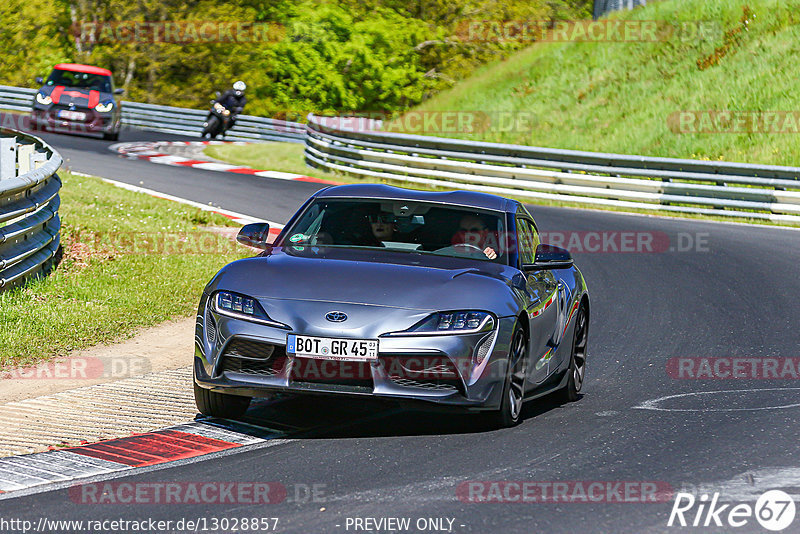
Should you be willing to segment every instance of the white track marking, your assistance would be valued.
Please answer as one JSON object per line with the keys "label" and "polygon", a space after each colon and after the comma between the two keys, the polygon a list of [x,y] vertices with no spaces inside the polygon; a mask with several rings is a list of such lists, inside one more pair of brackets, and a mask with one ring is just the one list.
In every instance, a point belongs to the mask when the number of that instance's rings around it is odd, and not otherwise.
{"label": "white track marking", "polygon": [[747,408],[664,408],[657,405],[660,403],[674,398],[691,397],[698,397],[704,395],[727,394],[744,394],[757,393],[767,391],[795,391],[800,392],[800,388],[765,388],[761,389],[728,390],[684,393],[666,396],[648,400],[632,408],[637,409],[676,412],[725,412],[748,411],[756,411],[793,408],[800,407],[800,402],[781,405]]}

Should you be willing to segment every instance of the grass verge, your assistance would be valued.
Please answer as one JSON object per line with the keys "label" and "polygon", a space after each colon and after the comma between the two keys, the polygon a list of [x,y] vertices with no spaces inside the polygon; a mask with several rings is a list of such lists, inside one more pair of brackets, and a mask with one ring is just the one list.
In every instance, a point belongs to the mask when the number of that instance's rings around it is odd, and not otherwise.
{"label": "grass verge", "polygon": [[800,2],[796,0],[686,0],[650,2],[643,8],[611,14],[611,20],[658,21],[662,30],[655,41],[538,42],[502,61],[477,69],[474,75],[412,110],[413,114],[426,111],[483,112],[496,121],[476,132],[420,133],[478,140],[590,151],[798,166],[800,162],[797,56],[800,51]]}
{"label": "grass verge", "polygon": [[205,227],[234,225],[226,217],[187,206],[114,187],[97,178],[62,173],[61,209],[64,258],[59,267],[47,277],[32,281],[23,287],[0,293],[0,367],[6,367],[32,364],[78,349],[128,336],[140,328],[151,326],[172,318],[189,316],[194,313],[203,287],[222,265],[248,255],[227,238],[208,231]]}

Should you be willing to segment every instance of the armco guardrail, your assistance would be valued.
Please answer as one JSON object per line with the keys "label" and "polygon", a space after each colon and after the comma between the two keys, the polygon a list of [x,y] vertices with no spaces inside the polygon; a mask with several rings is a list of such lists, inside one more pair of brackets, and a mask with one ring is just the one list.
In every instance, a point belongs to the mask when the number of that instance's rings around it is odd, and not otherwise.
{"label": "armco guardrail", "polygon": [[627,9],[631,10],[637,7],[647,5],[647,0],[594,0],[593,9],[593,17],[596,19],[609,13],[614,11]]}
{"label": "armco guardrail", "polygon": [[[122,101],[122,122],[125,127],[199,137],[202,129],[202,125],[207,114],[207,110],[201,110],[169,106],[163,106],[136,102]],[[305,124],[248,115],[241,115],[237,118],[236,125],[227,134],[225,138],[229,140],[303,142],[305,138]],[[31,89],[0,85],[0,109],[29,112],[37,90]]]}
{"label": "armco guardrail", "polygon": [[56,173],[62,162],[61,156],[39,138],[17,131],[0,128],[0,291],[21,283],[27,277],[49,271],[59,249],[60,242],[59,193],[61,182]]}
{"label": "armco guardrail", "polygon": [[800,168],[634,156],[564,150],[352,129],[337,126],[334,119],[309,115],[305,155],[307,163],[323,169],[382,179],[487,192],[518,197],[595,205],[771,220],[775,222],[800,222]]}

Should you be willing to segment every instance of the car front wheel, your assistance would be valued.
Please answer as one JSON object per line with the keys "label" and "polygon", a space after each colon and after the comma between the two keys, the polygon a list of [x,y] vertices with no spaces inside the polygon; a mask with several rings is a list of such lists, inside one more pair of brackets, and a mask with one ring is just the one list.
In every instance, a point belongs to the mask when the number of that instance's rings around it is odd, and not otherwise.
{"label": "car front wheel", "polygon": [[491,414],[491,425],[496,428],[505,428],[515,426],[520,422],[524,399],[524,390],[527,340],[523,328],[519,325],[515,328],[509,352],[509,361],[503,391],[501,405],[498,411]]}
{"label": "car front wheel", "polygon": [[194,382],[194,395],[197,408],[204,415],[208,416],[228,419],[232,419],[240,417],[247,411],[251,401],[251,397],[224,394],[215,392],[201,387]]}

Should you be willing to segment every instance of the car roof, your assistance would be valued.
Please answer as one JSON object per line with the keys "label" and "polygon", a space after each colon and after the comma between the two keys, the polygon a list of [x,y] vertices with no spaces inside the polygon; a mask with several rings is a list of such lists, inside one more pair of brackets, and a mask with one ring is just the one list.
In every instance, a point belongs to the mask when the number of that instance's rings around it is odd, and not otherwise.
{"label": "car roof", "polygon": [[81,64],[65,63],[55,64],[54,69],[92,74],[109,76],[113,75],[110,70],[94,66]]}
{"label": "car roof", "polygon": [[516,202],[499,196],[483,193],[468,191],[435,192],[414,190],[379,184],[348,184],[327,188],[317,193],[316,198],[369,198],[395,200],[403,200],[425,202],[432,202],[498,211],[515,211]]}

